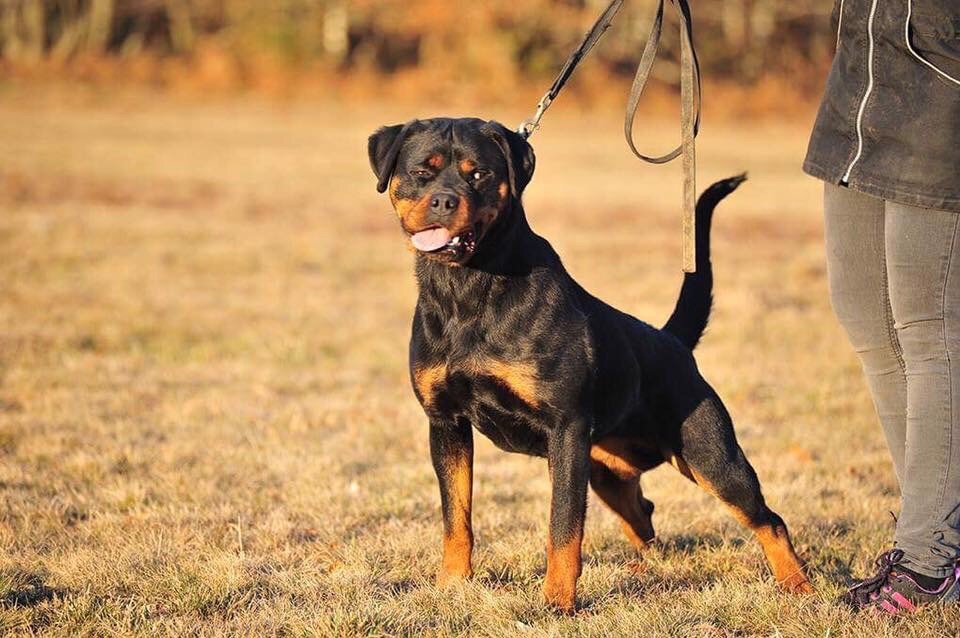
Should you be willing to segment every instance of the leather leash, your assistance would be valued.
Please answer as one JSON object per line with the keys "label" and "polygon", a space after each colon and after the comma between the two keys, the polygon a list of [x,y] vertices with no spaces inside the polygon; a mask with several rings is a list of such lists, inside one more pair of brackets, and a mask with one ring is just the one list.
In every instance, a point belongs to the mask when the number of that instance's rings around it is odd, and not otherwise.
{"label": "leather leash", "polygon": [[[680,156],[682,160],[683,180],[682,234],[683,244],[682,270],[686,273],[696,272],[695,226],[696,184],[695,138],[699,130],[702,100],[699,63],[693,43],[691,10],[686,0],[658,0],[657,8],[651,30],[645,45],[628,98],[624,129],[626,142],[636,157],[649,163],[664,164]],[[637,150],[633,137],[633,126],[640,98],[647,83],[661,43],[664,7],[667,1],[674,7],[680,20],[681,145],[663,156],[646,156]],[[599,17],[581,43],[568,59],[552,85],[539,102],[534,116],[522,123],[517,131],[527,140],[540,125],[540,121],[579,64],[610,26],[625,0],[613,0]]]}

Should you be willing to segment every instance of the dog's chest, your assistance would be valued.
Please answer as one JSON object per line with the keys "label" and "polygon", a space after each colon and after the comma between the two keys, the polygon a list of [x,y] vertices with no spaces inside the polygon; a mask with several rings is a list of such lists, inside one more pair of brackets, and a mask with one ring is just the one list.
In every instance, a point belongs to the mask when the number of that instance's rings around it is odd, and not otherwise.
{"label": "dog's chest", "polygon": [[547,407],[544,403],[544,391],[537,364],[533,361],[509,360],[484,354],[475,355],[432,365],[416,367],[414,371],[414,383],[418,397],[428,413],[437,414],[445,419],[467,418],[473,426],[489,438],[499,447],[508,451],[542,455],[546,449],[543,428],[539,426],[545,416]]}

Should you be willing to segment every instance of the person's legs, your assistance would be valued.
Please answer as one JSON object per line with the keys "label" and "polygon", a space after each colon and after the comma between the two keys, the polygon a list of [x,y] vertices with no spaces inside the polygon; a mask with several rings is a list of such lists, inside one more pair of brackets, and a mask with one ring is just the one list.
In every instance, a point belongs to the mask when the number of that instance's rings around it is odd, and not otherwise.
{"label": "person's legs", "polygon": [[903,564],[912,571],[931,577],[944,577],[951,573],[960,554],[960,214],[919,208],[887,202],[885,244],[891,306],[897,335],[906,365],[907,393],[905,459],[900,474],[902,505],[896,532],[896,546],[904,552]]}
{"label": "person's legs", "polygon": [[828,275],[831,301],[835,312],[859,357],[870,388],[873,401],[884,431],[897,475],[902,484],[906,435],[907,383],[904,364],[896,334],[889,300],[885,248],[885,206],[883,200],[827,183],[824,191],[825,231]]}

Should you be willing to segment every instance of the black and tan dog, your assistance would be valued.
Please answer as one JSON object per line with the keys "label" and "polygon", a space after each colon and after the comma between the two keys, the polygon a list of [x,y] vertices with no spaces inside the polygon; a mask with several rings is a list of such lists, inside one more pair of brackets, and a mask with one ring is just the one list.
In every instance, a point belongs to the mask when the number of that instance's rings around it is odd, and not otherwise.
{"label": "black and tan dog", "polygon": [[714,390],[699,373],[692,352],[705,329],[712,302],[708,231],[714,206],[744,180],[739,176],[712,185],[698,201],[698,272],[686,275],[675,310],[663,330],[655,328],[593,297],[573,280],[548,242],[530,229],[520,198],[534,172],[534,151],[523,138],[498,123],[472,119],[430,119],[381,128],[369,139],[369,156],[381,192],[386,191],[415,250],[419,291],[410,346],[410,369],[414,390],[428,417],[432,460],[439,480],[444,528],[441,582],[470,576],[473,539],[471,524],[473,427],[503,449],[547,458],[553,486],[544,591],[547,601],[568,612],[574,608],[576,582],[579,577],[588,483],[621,520],[628,539],[639,549],[653,540],[653,503],[643,497],[639,483],[641,473],[667,462],[728,505],[738,519],[756,533],[778,582],[791,591],[811,591],[782,519],[766,506],[756,475],[737,442],[729,415]]}

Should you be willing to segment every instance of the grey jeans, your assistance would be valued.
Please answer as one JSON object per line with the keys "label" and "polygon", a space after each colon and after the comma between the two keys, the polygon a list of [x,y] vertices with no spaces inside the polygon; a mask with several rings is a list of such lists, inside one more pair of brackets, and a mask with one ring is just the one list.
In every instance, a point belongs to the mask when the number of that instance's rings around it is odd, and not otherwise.
{"label": "grey jeans", "polygon": [[894,463],[902,497],[895,538],[896,546],[905,552],[905,565],[919,573],[934,577],[946,576],[960,555],[960,214],[898,204],[827,183],[824,200],[827,262],[831,300],[836,313],[860,359]]}

